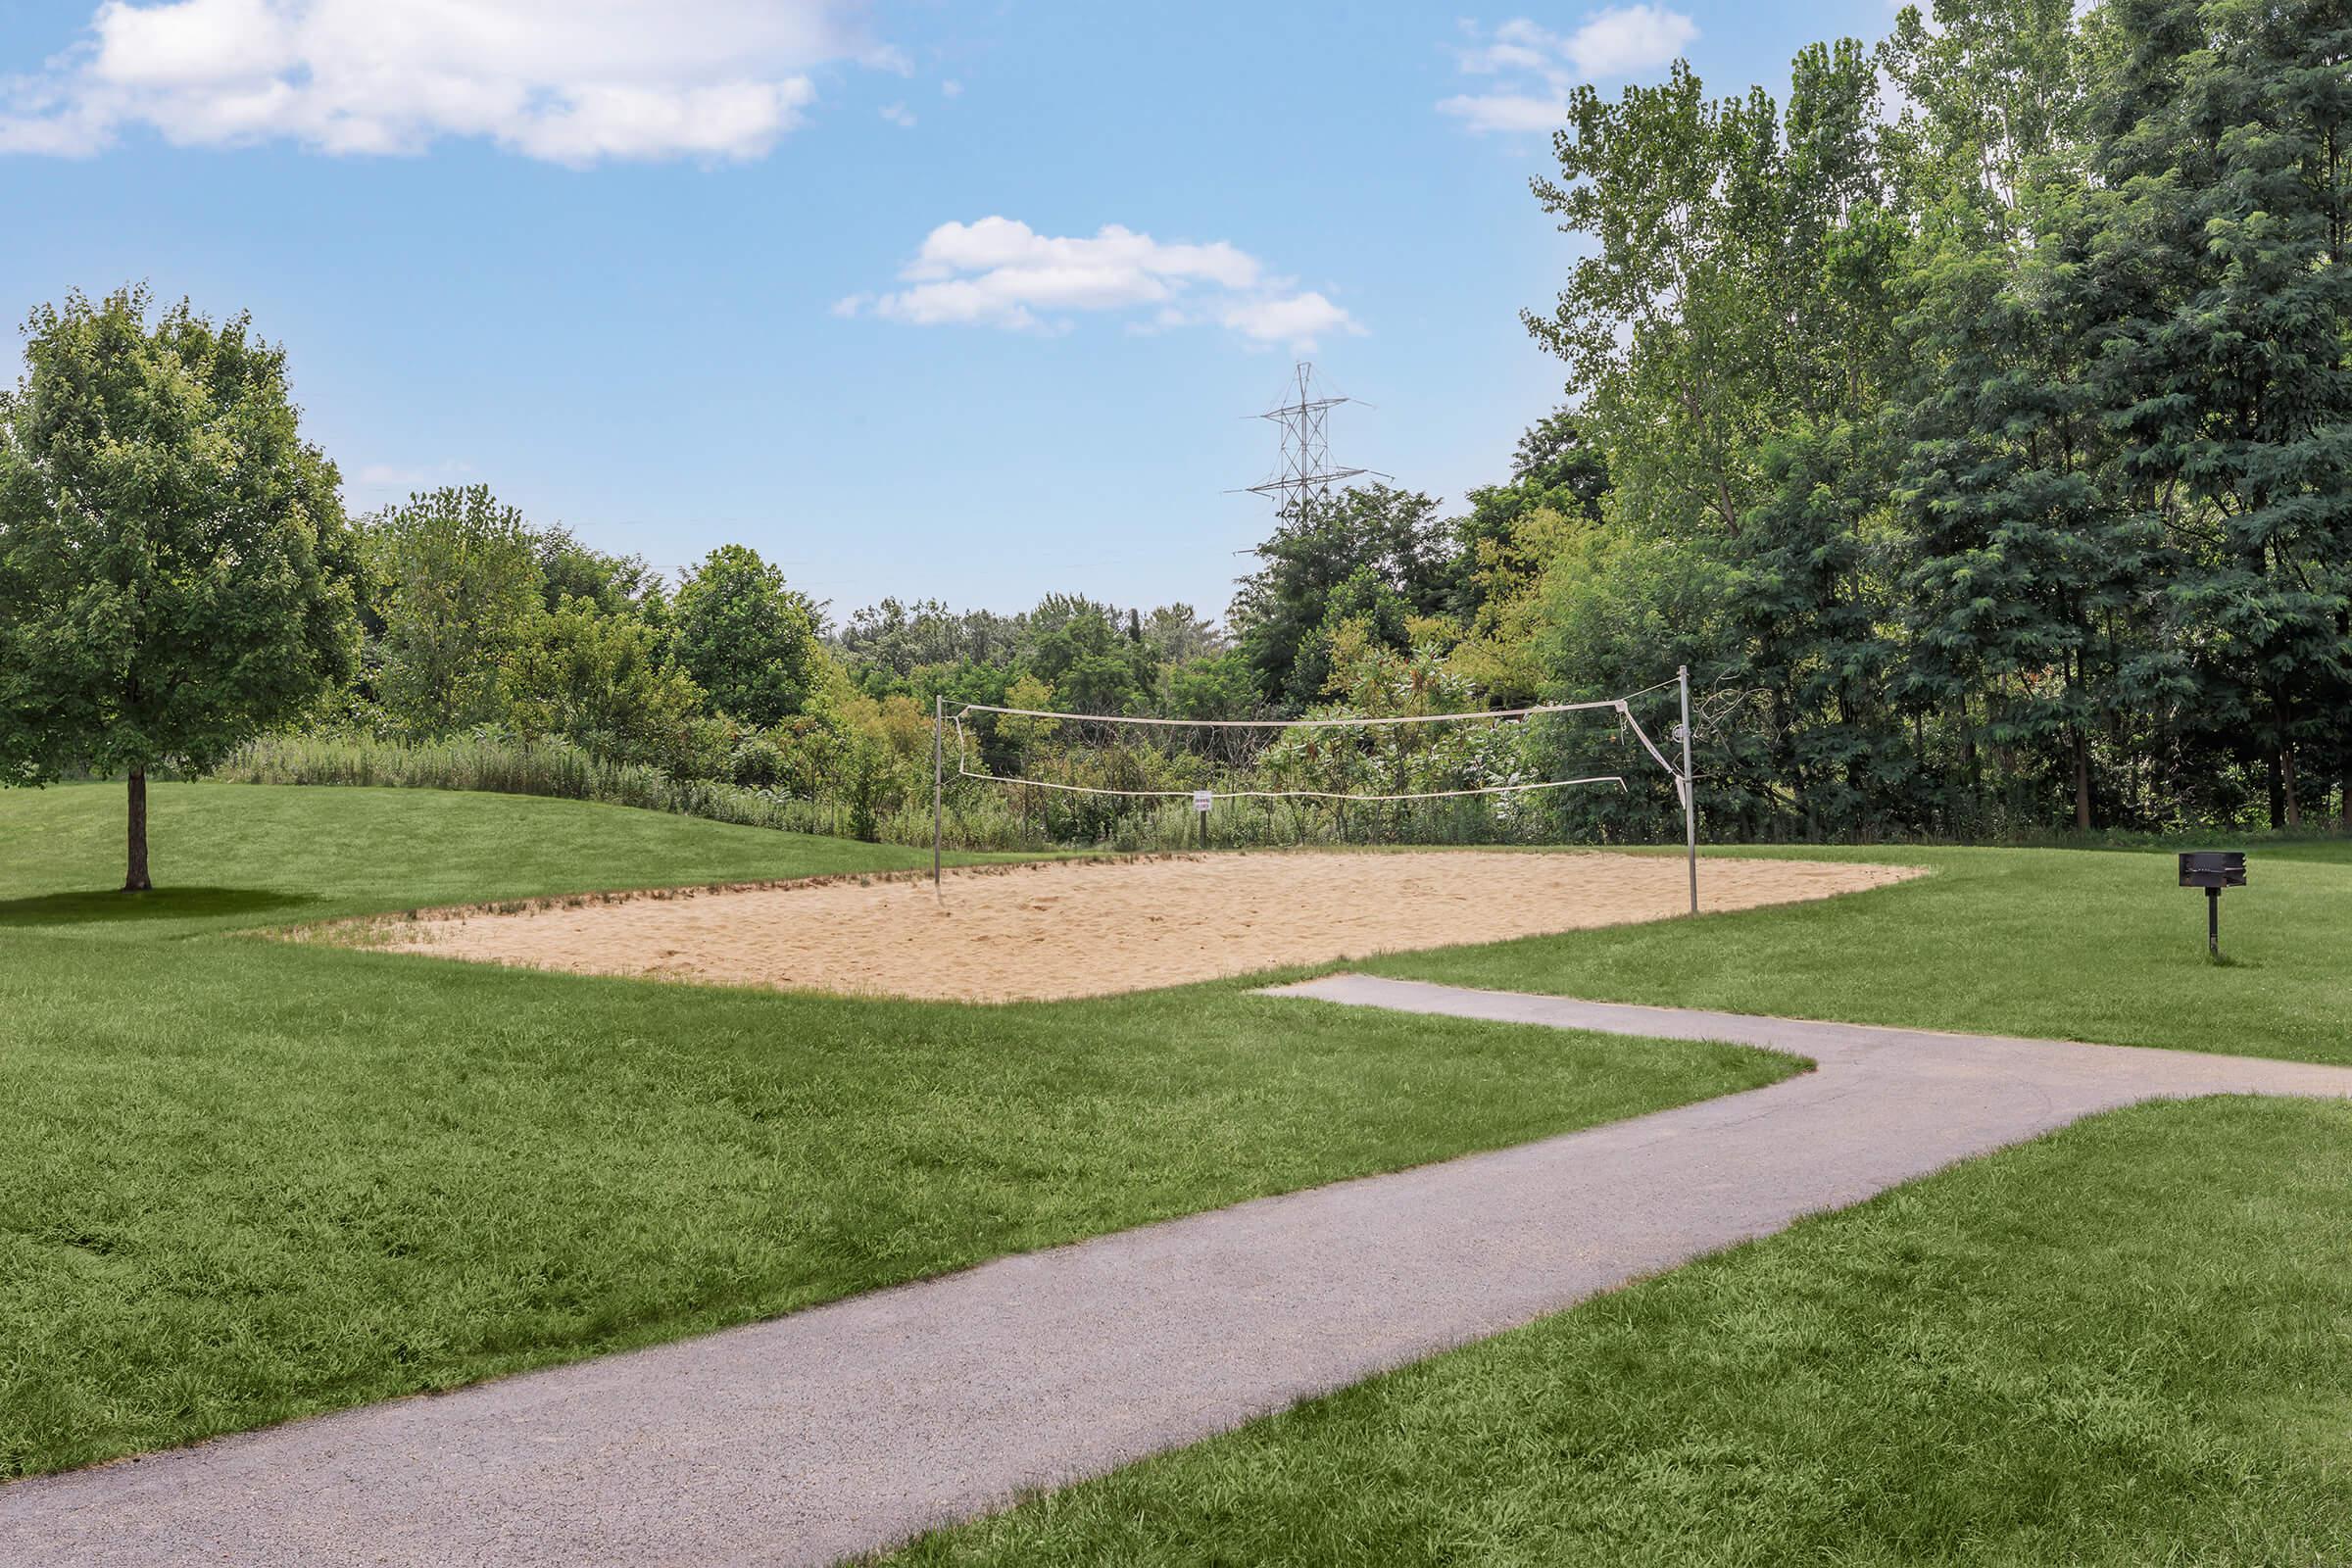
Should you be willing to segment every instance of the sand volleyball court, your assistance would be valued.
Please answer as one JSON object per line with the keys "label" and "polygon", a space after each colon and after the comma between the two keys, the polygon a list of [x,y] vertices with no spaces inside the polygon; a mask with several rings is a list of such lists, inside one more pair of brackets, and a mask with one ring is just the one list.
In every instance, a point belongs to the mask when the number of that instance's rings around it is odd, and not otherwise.
{"label": "sand volleyball court", "polygon": [[[455,957],[581,972],[923,999],[996,1002],[1082,997],[1168,986],[1276,967],[1670,917],[1686,908],[1686,867],[1681,858],[1604,853],[1417,852],[1366,853],[1260,852],[953,869],[938,900],[928,879],[844,878],[799,885],[558,901],[503,910],[444,910],[369,927],[366,939]],[[1722,910],[1813,899],[1888,884],[1920,873],[1910,867],[1758,858],[1702,861],[1701,909]]]}

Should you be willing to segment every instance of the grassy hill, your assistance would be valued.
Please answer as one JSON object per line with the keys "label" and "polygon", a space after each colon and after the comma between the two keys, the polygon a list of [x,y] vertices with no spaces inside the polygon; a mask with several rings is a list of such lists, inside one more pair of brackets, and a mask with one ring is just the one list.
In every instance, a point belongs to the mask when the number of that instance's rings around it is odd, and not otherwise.
{"label": "grassy hill", "polygon": [[144,932],[158,923],[181,934],[467,901],[926,866],[928,852],[725,824],[668,813],[535,797],[404,789],[217,784],[155,785],[150,809],[155,896],[133,902],[120,898],[123,802],[120,786],[87,784],[0,794],[0,928],[79,927],[89,934]]}
{"label": "grassy hill", "polygon": [[199,784],[154,790],[155,895],[118,895],[122,795],[110,787],[0,793],[0,1477],[72,1465],[351,1403],[657,1341],[1199,1208],[1516,1142],[1771,1081],[1795,1064],[1737,1048],[1631,1041],[1304,1006],[1219,985],[1109,1001],[992,1007],[846,1000],[541,973],[259,938],[248,927],[452,902],[904,866],[919,854],[616,808],[498,795]]}
{"label": "grassy hill", "polygon": [[[1268,1193],[1523,1140],[1772,1080],[1791,1063],[1729,1048],[1608,1039],[1272,1002],[1232,983],[1102,1001],[1000,1008],[857,1001],[545,974],[260,939],[250,927],[448,902],[906,866],[920,854],[568,802],[416,791],[172,786],[156,793],[158,896],[117,896],[120,795],[110,788],[0,794],[0,1476],[34,1472],[743,1321],[989,1257]],[[2344,1434],[2352,1407],[2352,1107],[2224,1100],[2132,1109],[1951,1171],[1481,1345],[917,1545],[918,1561],[2318,1562],[2352,1554]],[[1918,859],[1937,874],[1860,898],[1391,958],[1376,966],[1449,982],[2352,1061],[2352,852],[2318,842],[2265,846],[2225,915],[2231,965],[2202,961],[2200,899],[2176,888],[2163,851],[1807,851]]]}

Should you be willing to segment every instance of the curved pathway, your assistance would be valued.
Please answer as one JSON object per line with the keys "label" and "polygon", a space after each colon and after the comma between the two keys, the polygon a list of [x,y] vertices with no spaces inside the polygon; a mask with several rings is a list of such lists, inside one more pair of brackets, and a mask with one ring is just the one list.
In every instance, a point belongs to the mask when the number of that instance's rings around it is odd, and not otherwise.
{"label": "curved pathway", "polygon": [[1769,1087],[1517,1148],[1276,1198],[1122,1233],[664,1347],[290,1424],[135,1460],[0,1487],[0,1563],[58,1564],[816,1564],[883,1547],[1037,1488],[1091,1475],[1563,1307],[1611,1288],[2091,1113],[2153,1098],[2237,1093],[2352,1097],[2352,1069],[2223,1056],[1625,1006],[1341,975],[1286,989],[1304,999],[1622,1033],[1743,1042],[1811,1056],[1819,1069]]}

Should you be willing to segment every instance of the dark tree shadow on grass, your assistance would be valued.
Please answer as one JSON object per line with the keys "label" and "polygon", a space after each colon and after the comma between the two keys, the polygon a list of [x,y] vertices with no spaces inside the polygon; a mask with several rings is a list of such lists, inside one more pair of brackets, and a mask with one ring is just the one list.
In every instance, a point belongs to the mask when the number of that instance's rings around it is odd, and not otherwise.
{"label": "dark tree shadow on grass", "polygon": [[317,902],[314,896],[260,889],[197,887],[171,887],[135,894],[113,891],[74,891],[0,900],[0,928],[79,924],[116,924],[155,920],[233,917],[296,907]]}

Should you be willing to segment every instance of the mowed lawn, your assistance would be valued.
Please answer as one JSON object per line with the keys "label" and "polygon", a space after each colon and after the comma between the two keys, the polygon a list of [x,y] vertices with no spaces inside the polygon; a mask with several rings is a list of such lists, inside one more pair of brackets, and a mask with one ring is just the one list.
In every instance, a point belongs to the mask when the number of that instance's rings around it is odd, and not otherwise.
{"label": "mowed lawn", "polygon": [[1800,905],[1394,956],[1357,966],[1374,972],[1474,987],[1570,994],[1589,999],[2352,1063],[2352,839],[2286,841],[2249,851],[2249,885],[2222,897],[2222,966],[2205,962],[2205,896],[2180,887],[2174,850],[2023,850],[1809,847],[1730,853],[1921,865],[1933,874],[1869,893]]}
{"label": "mowed lawn", "polygon": [[2352,1106],[2224,1099],[2133,1107],[1949,1171],[1482,1343],[917,1544],[906,1564],[1414,1568],[1506,1565],[1777,1568],[1781,1565],[2236,1565],[2310,1568],[2352,1562]]}
{"label": "mowed lawn", "polygon": [[538,973],[269,939],[242,928],[470,900],[906,866],[921,855],[575,803],[419,791],[160,785],[154,792],[156,895],[119,896],[122,792],[92,786],[0,793],[0,1477],[56,1469],[313,1412],[747,1321],[988,1258],[1263,1195],[1518,1142],[1773,1081],[1799,1064],[1761,1053],[1303,1006],[1218,985],[1118,1000],[994,1007],[841,1000]]}
{"label": "mowed lawn", "polygon": [[[2352,1104],[2219,1099],[2124,1110],[1951,1170],[1464,1349],[916,1544],[905,1561],[923,1564],[2332,1564],[2352,1561]],[[2225,896],[2226,967],[2203,961],[2203,896],[2178,889],[2172,852],[1903,850],[1789,852],[1927,864],[1935,877],[1823,904],[1394,957],[1365,967],[1452,983],[1610,999],[2352,1062],[2352,848],[2338,840],[2256,848],[2250,888]]]}

